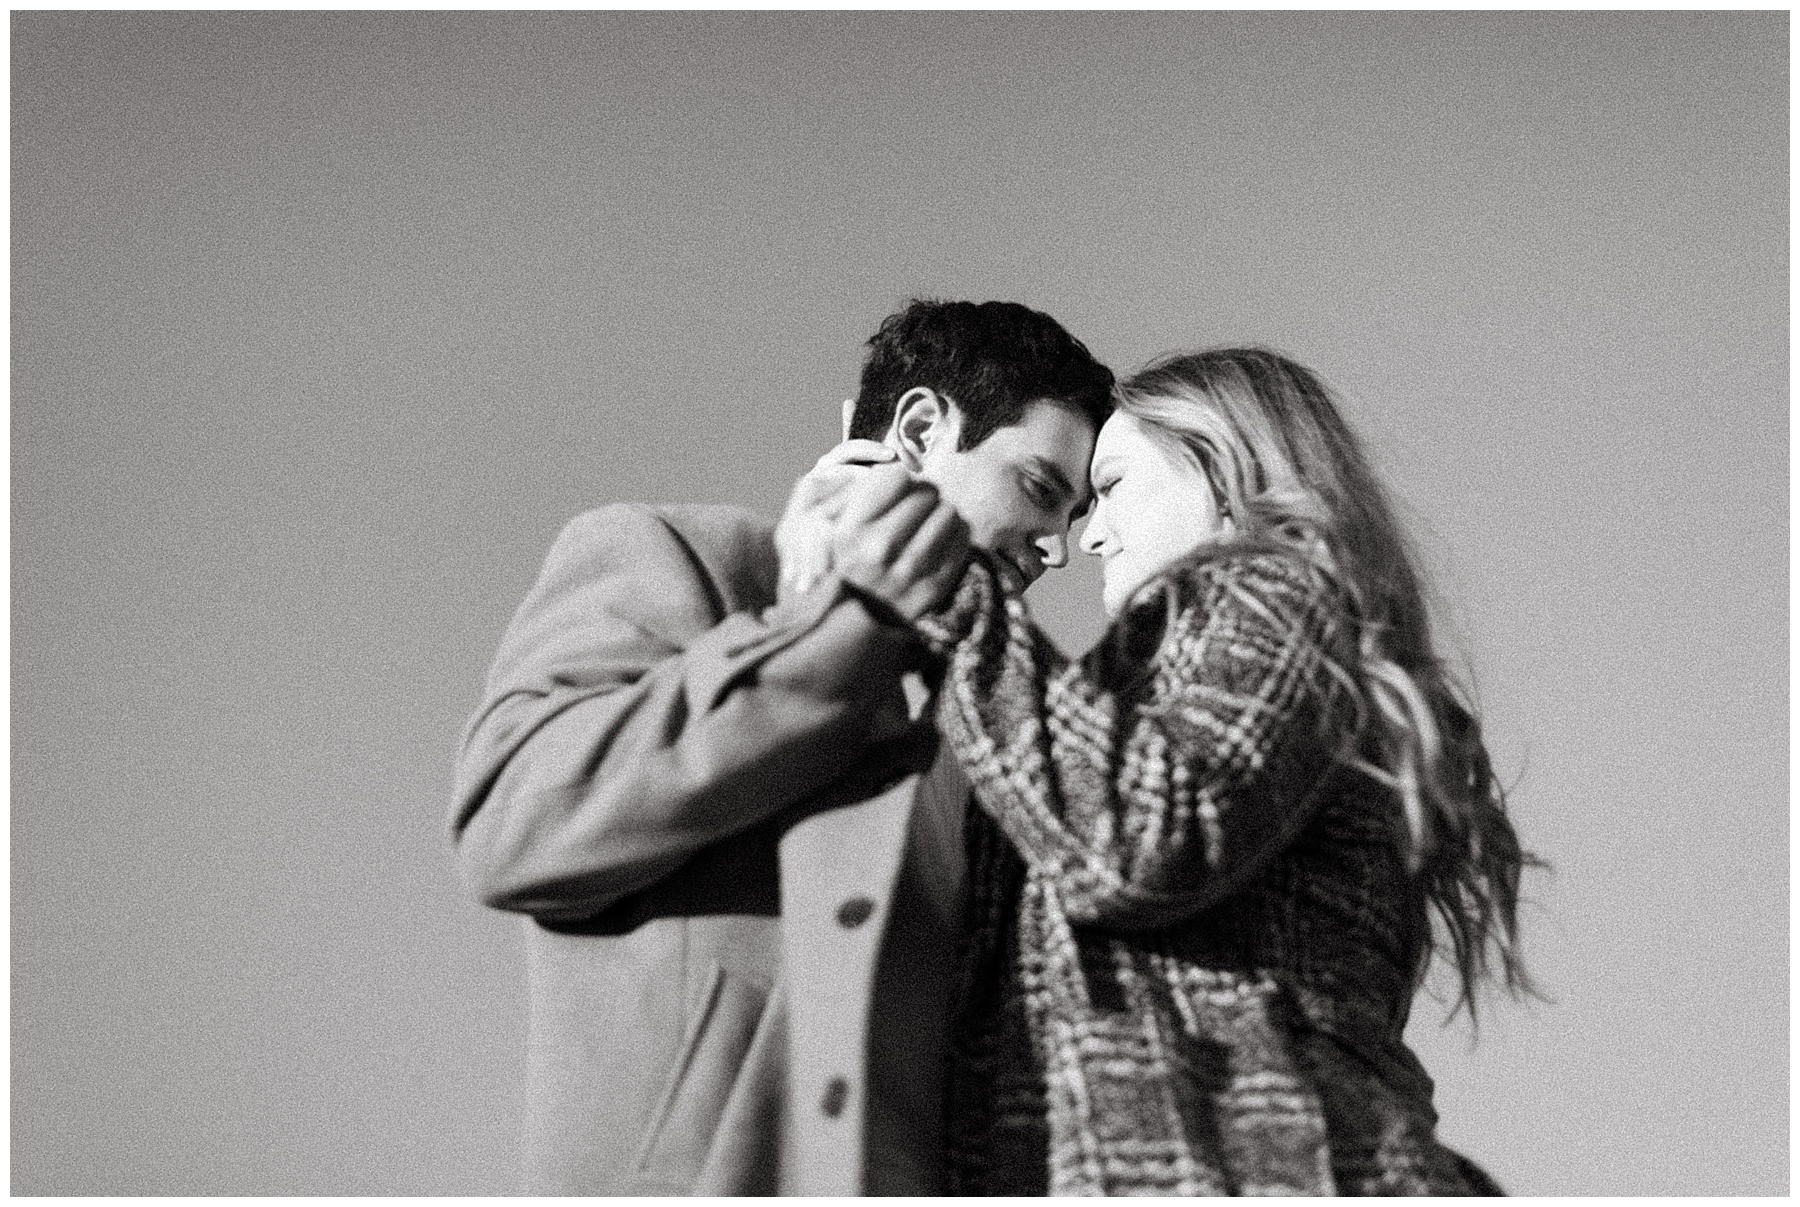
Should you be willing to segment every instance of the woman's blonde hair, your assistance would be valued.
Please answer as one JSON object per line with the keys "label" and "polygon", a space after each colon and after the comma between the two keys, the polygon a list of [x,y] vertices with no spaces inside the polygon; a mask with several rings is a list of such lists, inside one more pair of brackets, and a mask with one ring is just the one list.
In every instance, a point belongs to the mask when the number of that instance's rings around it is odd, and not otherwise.
{"label": "woman's blonde hair", "polygon": [[1516,911],[1521,868],[1539,862],[1519,847],[1468,696],[1433,649],[1424,593],[1411,551],[1381,484],[1323,382],[1308,369],[1277,353],[1254,347],[1220,349],[1159,359],[1118,385],[1117,408],[1143,422],[1149,431],[1198,463],[1231,525],[1229,543],[1274,544],[1301,555],[1338,584],[1350,601],[1355,665],[1331,667],[1357,704],[1358,729],[1346,744],[1346,762],[1390,789],[1398,800],[1405,830],[1396,836],[1442,926],[1443,938],[1433,935],[1424,957],[1444,942],[1461,984],[1456,1003],[1475,1013],[1475,985],[1483,977],[1496,972],[1510,991],[1533,991],[1517,951]]}

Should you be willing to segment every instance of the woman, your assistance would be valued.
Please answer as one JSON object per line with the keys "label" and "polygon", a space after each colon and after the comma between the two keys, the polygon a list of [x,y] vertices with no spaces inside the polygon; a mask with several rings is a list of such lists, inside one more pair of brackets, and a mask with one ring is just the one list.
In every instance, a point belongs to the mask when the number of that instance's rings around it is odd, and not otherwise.
{"label": "woman", "polygon": [[976,937],[968,953],[952,1095],[953,1192],[982,1194],[1498,1194],[1482,1171],[1435,1141],[1431,1081],[1401,1039],[1411,1000],[1434,950],[1451,962],[1472,1013],[1477,982],[1491,973],[1515,991],[1529,988],[1515,949],[1515,910],[1522,855],[1472,713],[1433,650],[1419,581],[1383,492],[1320,380],[1299,364],[1261,349],[1230,349],[1164,359],[1121,385],[1118,411],[1100,432],[1091,473],[1097,504],[1080,543],[1103,559],[1109,634],[1082,660],[1062,658],[983,559],[974,562],[951,601],[918,623],[948,662],[938,722],[970,775],[981,808],[970,834]]}

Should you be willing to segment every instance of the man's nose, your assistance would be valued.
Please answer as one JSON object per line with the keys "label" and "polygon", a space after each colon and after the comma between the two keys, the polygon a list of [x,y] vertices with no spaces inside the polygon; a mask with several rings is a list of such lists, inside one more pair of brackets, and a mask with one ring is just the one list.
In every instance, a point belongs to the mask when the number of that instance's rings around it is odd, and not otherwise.
{"label": "man's nose", "polygon": [[1065,533],[1057,533],[1039,539],[1037,543],[1043,565],[1054,570],[1068,565],[1068,545]]}

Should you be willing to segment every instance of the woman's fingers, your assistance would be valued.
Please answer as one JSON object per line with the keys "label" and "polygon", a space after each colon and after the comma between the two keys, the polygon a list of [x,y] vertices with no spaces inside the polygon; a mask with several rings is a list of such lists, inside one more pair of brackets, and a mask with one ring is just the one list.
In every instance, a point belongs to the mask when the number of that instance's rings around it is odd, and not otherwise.
{"label": "woman's fingers", "polygon": [[776,534],[784,592],[804,591],[832,568],[892,605],[909,619],[923,612],[953,586],[967,556],[967,526],[950,506],[942,502],[934,488],[911,477],[892,449],[877,441],[848,440],[828,450],[796,484]]}
{"label": "woman's fingers", "polygon": [[935,502],[936,491],[928,485],[915,482],[900,464],[891,463],[850,471],[850,479],[845,483],[840,515],[844,527],[859,527],[871,524],[908,496],[920,492],[929,492]]}
{"label": "woman's fingers", "polygon": [[850,440],[830,449],[817,460],[814,467],[797,481],[790,499],[790,508],[825,508],[827,518],[834,518],[841,509],[842,493],[868,468],[897,460],[897,454],[883,443],[867,440]]}
{"label": "woman's fingers", "polygon": [[873,465],[895,460],[897,456],[895,451],[882,442],[865,439],[848,439],[826,451],[815,464],[815,470],[826,469],[836,466],[849,465]]}

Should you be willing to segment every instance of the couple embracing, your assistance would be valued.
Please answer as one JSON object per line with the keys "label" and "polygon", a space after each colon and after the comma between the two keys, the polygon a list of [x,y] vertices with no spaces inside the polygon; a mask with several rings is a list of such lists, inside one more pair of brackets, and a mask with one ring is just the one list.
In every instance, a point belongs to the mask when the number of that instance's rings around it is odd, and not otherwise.
{"label": "couple embracing", "polygon": [[[463,868],[484,903],[526,915],[531,988],[526,1135],[527,1190],[544,1194],[1498,1194],[1480,1168],[1436,1141],[1431,1082],[1402,1039],[1411,1001],[1435,952],[1447,961],[1469,1007],[1482,978],[1524,988],[1514,929],[1521,854],[1471,708],[1433,649],[1420,581],[1379,482],[1319,378],[1284,356],[1244,347],[1164,358],[1120,383],[1052,318],[1013,303],[914,302],[875,333],[841,444],[798,482],[779,525],[727,507],[609,505],[570,522],[507,630],[458,759],[454,829]],[[1103,558],[1107,633],[1084,657],[1066,659],[1034,625],[1020,592],[1068,559],[1069,525],[1087,511],[1080,549]]]}

